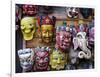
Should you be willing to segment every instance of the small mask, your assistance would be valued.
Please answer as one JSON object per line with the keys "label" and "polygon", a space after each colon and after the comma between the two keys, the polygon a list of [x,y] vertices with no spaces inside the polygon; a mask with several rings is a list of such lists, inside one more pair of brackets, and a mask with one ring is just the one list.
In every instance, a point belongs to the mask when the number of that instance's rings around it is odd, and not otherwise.
{"label": "small mask", "polygon": [[51,68],[57,70],[61,70],[65,68],[66,60],[67,59],[65,53],[58,50],[53,50],[53,51],[50,55],[50,62]]}
{"label": "small mask", "polygon": [[37,14],[38,10],[38,6],[34,5],[28,5],[26,4],[22,6],[24,16],[25,15],[32,16]]}
{"label": "small mask", "polygon": [[21,27],[20,25],[22,33],[24,38],[24,40],[32,40],[36,30],[36,23],[35,18],[31,17],[24,17],[21,21]]}
{"label": "small mask", "polygon": [[49,52],[52,50],[48,47],[37,47],[35,50],[35,70],[38,71],[47,71],[49,66]]}
{"label": "small mask", "polygon": [[68,7],[70,8],[66,8],[67,16],[70,18],[78,18],[79,14],[78,8],[70,7],[72,8]]}
{"label": "small mask", "polygon": [[71,44],[71,37],[70,28],[65,26],[59,26],[58,28],[57,26],[56,33],[56,47],[62,49],[62,50],[66,50],[66,49],[70,48]]}
{"label": "small mask", "polygon": [[26,72],[31,70],[34,63],[34,53],[32,49],[26,48],[28,49],[22,49],[18,50],[18,55],[20,60],[20,64],[23,70],[23,72]]}
{"label": "small mask", "polygon": [[53,41],[54,29],[55,21],[55,17],[52,17],[52,20],[51,18],[47,16],[47,18],[46,16],[43,20],[43,17],[39,18],[38,19],[38,24],[40,25],[41,29],[41,37],[43,42],[48,43],[49,43]]}

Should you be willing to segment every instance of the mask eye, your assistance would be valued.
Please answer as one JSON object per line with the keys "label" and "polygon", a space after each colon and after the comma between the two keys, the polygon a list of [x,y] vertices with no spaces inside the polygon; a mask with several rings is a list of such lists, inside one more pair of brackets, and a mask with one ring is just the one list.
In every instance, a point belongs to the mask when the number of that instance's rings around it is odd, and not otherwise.
{"label": "mask eye", "polygon": [[83,37],[80,35],[76,36],[81,39]]}
{"label": "mask eye", "polygon": [[39,61],[40,59],[40,57],[36,57],[36,61]]}
{"label": "mask eye", "polygon": [[49,60],[48,57],[44,58],[45,63],[46,62],[50,61]]}
{"label": "mask eye", "polygon": [[64,60],[66,58],[62,57],[61,56],[61,60]]}

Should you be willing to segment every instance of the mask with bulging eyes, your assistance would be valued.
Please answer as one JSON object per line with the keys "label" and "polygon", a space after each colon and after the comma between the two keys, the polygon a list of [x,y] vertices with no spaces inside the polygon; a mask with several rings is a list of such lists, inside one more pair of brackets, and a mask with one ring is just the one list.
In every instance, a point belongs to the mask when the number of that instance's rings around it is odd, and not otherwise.
{"label": "mask with bulging eyes", "polygon": [[71,29],[69,27],[61,26],[57,28],[59,28],[60,29],[56,29],[56,47],[63,50],[69,49],[71,45],[71,34],[69,29]]}
{"label": "mask with bulging eyes", "polygon": [[35,18],[31,17],[24,17],[21,21],[21,27],[20,25],[22,33],[24,38],[24,40],[32,40],[36,30],[36,22]]}
{"label": "mask with bulging eyes", "polygon": [[26,72],[31,70],[34,63],[34,53],[32,49],[28,48],[26,49],[22,49],[18,50],[18,55],[20,60],[20,64],[23,70],[23,72]]}
{"label": "mask with bulging eyes", "polygon": [[35,69],[33,70],[38,71],[46,71],[50,69],[48,69],[49,65],[49,51],[50,51],[52,50],[48,47],[38,47],[36,48],[35,49]]}

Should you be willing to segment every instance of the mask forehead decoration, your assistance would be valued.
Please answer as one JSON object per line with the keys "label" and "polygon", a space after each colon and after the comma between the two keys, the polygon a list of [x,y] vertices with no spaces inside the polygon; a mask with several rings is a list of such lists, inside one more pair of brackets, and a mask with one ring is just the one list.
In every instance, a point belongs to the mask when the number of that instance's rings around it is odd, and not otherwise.
{"label": "mask forehead decoration", "polygon": [[61,50],[54,49],[56,50],[52,50],[54,51],[50,54],[50,64],[52,69],[54,69],[59,70],[64,69],[66,62],[66,57],[65,53],[60,51]]}
{"label": "mask forehead decoration", "polygon": [[78,18],[79,14],[79,12],[78,8],[72,7],[68,7],[67,9],[66,7],[67,16],[70,18]]}
{"label": "mask forehead decoration", "polygon": [[26,72],[31,70],[34,63],[34,51],[32,49],[28,48],[26,49],[22,49],[18,50],[18,55],[20,60],[20,64],[23,70],[23,72]]}
{"label": "mask forehead decoration", "polygon": [[55,23],[56,18],[53,16],[52,19],[48,16],[47,16],[43,18],[42,16],[38,18],[38,23],[40,27],[41,31],[41,37],[43,42],[48,43],[52,42],[53,40],[54,31]]}
{"label": "mask forehead decoration", "polygon": [[24,16],[25,15],[32,16],[37,14],[38,10],[38,6],[34,5],[29,5],[25,4],[22,6]]}
{"label": "mask forehead decoration", "polygon": [[90,49],[88,49],[87,45],[88,47],[88,41],[86,36],[86,32],[78,32],[76,36],[76,37],[73,38],[74,49],[75,51],[78,47],[79,49],[80,47],[81,51],[79,51],[78,56],[79,58],[83,58],[90,59],[91,57],[91,53]]}
{"label": "mask forehead decoration", "polygon": [[20,25],[22,33],[24,38],[24,40],[32,40],[36,30],[36,22],[35,18],[31,17],[24,17],[23,19],[22,17],[21,23],[21,27]]}
{"label": "mask forehead decoration", "polygon": [[70,27],[62,26],[58,26],[56,29],[56,48],[60,49],[65,50],[69,48],[70,48],[71,42],[71,32]]}
{"label": "mask forehead decoration", "polygon": [[51,50],[49,47],[39,47],[35,48],[35,70],[38,71],[44,71],[48,70],[49,64],[49,54]]}

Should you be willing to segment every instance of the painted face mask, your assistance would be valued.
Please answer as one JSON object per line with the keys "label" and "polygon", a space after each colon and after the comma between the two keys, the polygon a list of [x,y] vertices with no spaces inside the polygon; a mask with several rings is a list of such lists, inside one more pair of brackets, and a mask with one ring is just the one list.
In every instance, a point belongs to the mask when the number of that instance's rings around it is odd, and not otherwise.
{"label": "painted face mask", "polygon": [[70,28],[65,26],[59,26],[56,30],[56,47],[61,49],[64,50],[69,49],[71,45],[71,37]]}
{"label": "painted face mask", "polygon": [[40,47],[42,48],[38,47],[35,49],[35,70],[38,71],[47,71],[49,66],[49,54],[50,48],[48,47]]}
{"label": "painted face mask", "polygon": [[76,37],[73,38],[74,49],[75,51],[78,47],[79,49],[80,47],[81,51],[79,51],[78,56],[80,58],[90,59],[91,57],[91,52],[89,48],[87,47],[88,45],[88,41],[86,36],[86,32],[78,32],[76,36]]}
{"label": "painted face mask", "polygon": [[67,16],[70,18],[78,18],[78,14],[79,14],[78,8],[70,7],[72,8],[68,7],[70,8],[66,8]]}
{"label": "painted face mask", "polygon": [[23,70],[23,72],[26,72],[31,70],[34,63],[34,53],[32,49],[26,48],[28,49],[22,49],[18,50],[18,55],[20,60],[20,64]]}
{"label": "painted face mask", "polygon": [[20,25],[22,33],[24,38],[24,40],[32,40],[36,30],[36,23],[35,18],[31,17],[24,17],[21,21],[21,27]]}
{"label": "painted face mask", "polygon": [[65,53],[58,50],[53,50],[53,51],[50,55],[50,62],[51,68],[56,70],[60,70],[64,69],[66,62],[66,57]]}
{"label": "painted face mask", "polygon": [[47,16],[46,18],[45,16],[44,20],[42,16],[40,19],[39,17],[38,22],[41,28],[41,37],[43,42],[48,43],[52,42],[53,40],[54,31],[55,17],[52,18],[52,19]]}
{"label": "painted face mask", "polygon": [[25,15],[32,16],[37,14],[38,10],[38,6],[32,5],[28,5],[26,4],[22,6],[24,16]]}

